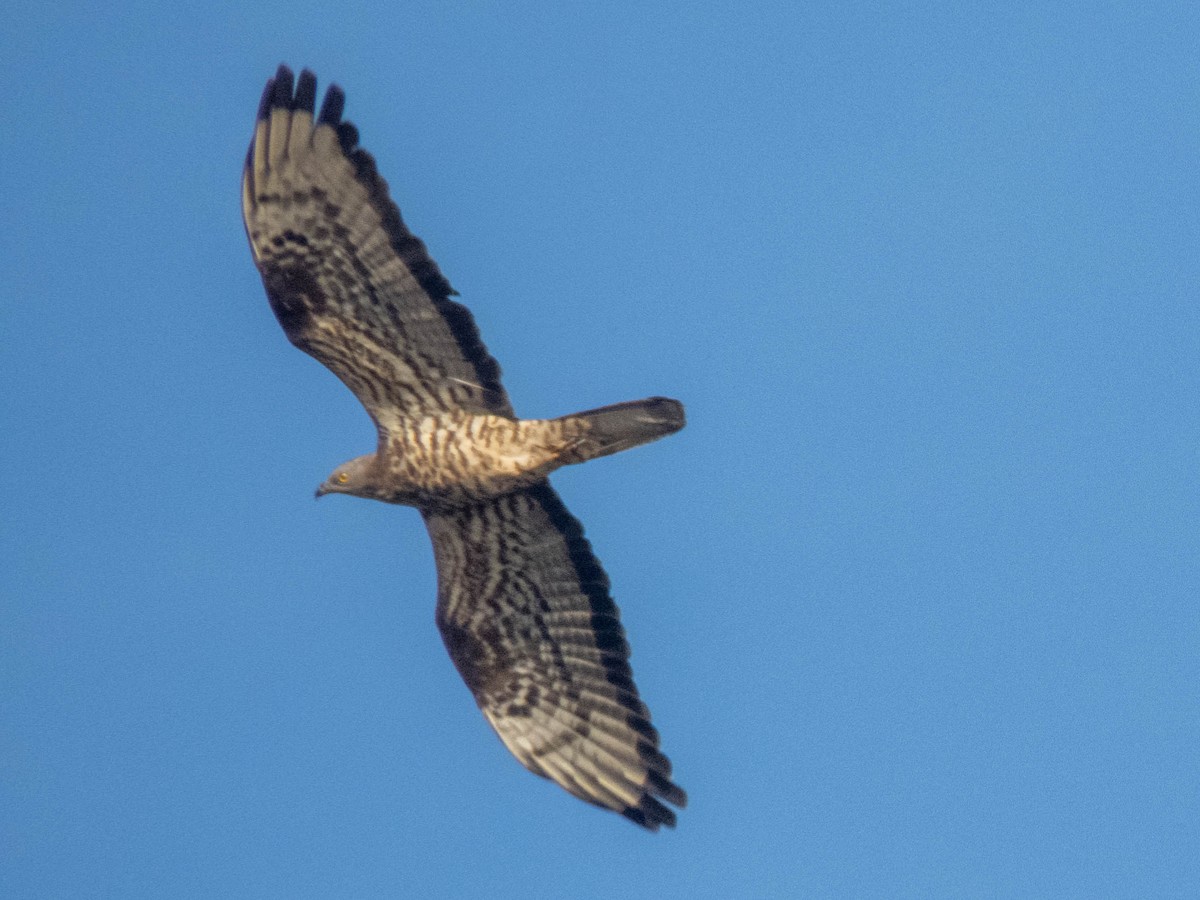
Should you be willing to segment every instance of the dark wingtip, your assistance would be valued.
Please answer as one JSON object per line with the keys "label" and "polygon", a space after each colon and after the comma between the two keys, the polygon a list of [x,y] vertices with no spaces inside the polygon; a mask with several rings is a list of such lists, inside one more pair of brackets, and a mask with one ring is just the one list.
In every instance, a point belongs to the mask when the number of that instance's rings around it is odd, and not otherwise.
{"label": "dark wingtip", "polygon": [[352,123],[343,121],[338,124],[336,128],[339,143],[344,153],[348,155],[354,150],[358,143],[359,139],[359,133],[357,128]]}
{"label": "dark wingtip", "polygon": [[[290,67],[281,63],[274,76],[266,83],[260,103],[258,113],[258,119],[266,119],[274,109],[283,109],[307,111],[311,114],[315,107],[317,84],[316,76],[310,69],[303,69],[297,80]],[[327,92],[323,114],[330,105],[332,97],[341,96],[341,91],[335,86],[331,86]]]}
{"label": "dark wingtip", "polygon": [[340,121],[344,110],[345,100],[345,94],[339,86],[332,84],[327,89],[318,118],[318,124],[326,124],[336,127]]}
{"label": "dark wingtip", "polygon": [[281,64],[273,81],[273,90],[271,95],[270,104],[272,108],[290,108],[293,96],[294,76],[291,68]]}
{"label": "dark wingtip", "polygon": [[648,796],[643,798],[639,806],[635,807],[629,807],[621,811],[622,815],[631,821],[651,831],[658,831],[660,827],[675,828],[677,824],[676,813],[653,798]]}
{"label": "dark wingtip", "polygon": [[670,765],[666,758],[661,757],[664,764],[662,772],[652,770],[647,773],[647,781],[644,793],[638,805],[621,811],[624,816],[651,830],[656,830],[661,826],[675,829],[677,822],[676,812],[667,806],[668,803],[681,809],[686,807],[688,800],[686,792],[670,780]]}
{"label": "dark wingtip", "polygon": [[667,802],[682,809],[687,806],[688,799],[685,791],[666,777],[670,773],[668,768],[666,775],[652,771],[648,773],[648,780],[653,789],[655,794]]}
{"label": "dark wingtip", "polygon": [[317,82],[315,75],[312,71],[306,68],[301,71],[296,87],[296,91],[292,106],[294,110],[306,111],[310,114],[314,113]]}
{"label": "dark wingtip", "polygon": [[264,120],[268,118],[272,107],[272,99],[274,92],[276,82],[275,78],[271,78],[266,83],[260,101],[257,113],[258,120]]}

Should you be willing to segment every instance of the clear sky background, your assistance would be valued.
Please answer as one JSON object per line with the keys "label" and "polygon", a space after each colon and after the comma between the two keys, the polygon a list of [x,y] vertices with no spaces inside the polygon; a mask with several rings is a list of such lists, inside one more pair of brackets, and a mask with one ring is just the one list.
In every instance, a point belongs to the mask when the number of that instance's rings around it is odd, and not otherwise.
{"label": "clear sky background", "polygon": [[[745,897],[1184,896],[1200,885],[1200,397],[1199,7],[1187,3],[274,3],[136,4],[33,4],[8,12],[0,42],[0,463],[0,895],[13,898],[142,897]],[[334,376],[289,345],[270,312],[239,221],[239,175],[262,86],[281,60],[336,82],[406,217],[472,310],[521,415],[549,416],[658,393],[687,402],[689,428],[664,442],[554,476],[610,573],[634,650],[634,670],[690,802],[676,831],[651,835],[524,772],[488,729],[444,652],[433,622],[435,568],[419,515],[408,509],[311,493],[336,463],[374,447],[369,419]]]}

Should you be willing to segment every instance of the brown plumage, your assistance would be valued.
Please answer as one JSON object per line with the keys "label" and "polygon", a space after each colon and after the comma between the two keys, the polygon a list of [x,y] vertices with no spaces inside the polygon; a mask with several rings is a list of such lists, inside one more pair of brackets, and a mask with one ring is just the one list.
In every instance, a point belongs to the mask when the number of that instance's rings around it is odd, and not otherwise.
{"label": "brown plumage", "polygon": [[554,469],[628,449],[675,432],[685,424],[682,405],[665,397],[636,401],[547,420],[518,420],[468,311],[449,297],[454,293],[419,239],[409,232],[353,125],[341,119],[345,95],[333,85],[315,116],[316,80],[307,70],[296,79],[283,65],[265,89],[243,177],[242,206],[247,235],[273,311],[291,342],[331,369],[363,403],[379,431],[376,451],[342,464],[318,490],[416,506],[431,535],[438,572],[437,624],[450,654],[488,721],[512,753],[532,772],[550,778],[580,799],[617,811],[649,829],[673,825],[687,795],[671,781],[671,767],[632,679],[628,647],[607,580],[580,527],[545,479]]}

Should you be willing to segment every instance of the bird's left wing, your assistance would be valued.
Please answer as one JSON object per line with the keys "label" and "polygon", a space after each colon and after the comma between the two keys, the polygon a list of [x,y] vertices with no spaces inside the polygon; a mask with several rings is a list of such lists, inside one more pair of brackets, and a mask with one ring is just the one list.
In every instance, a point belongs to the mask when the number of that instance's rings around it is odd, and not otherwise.
{"label": "bird's left wing", "polygon": [[265,87],[243,176],[242,211],[251,248],[274,312],[290,340],[332,370],[351,389],[384,432],[404,418],[461,410],[512,416],[511,406],[500,382],[500,369],[483,345],[469,311],[449,298],[453,291],[419,239],[407,229],[370,154],[357,146],[357,129],[341,119],[345,95],[334,85],[327,92],[319,114],[315,115],[316,79],[307,69],[296,79],[283,65]]}
{"label": "bird's left wing", "polygon": [[676,813],[665,804],[686,805],[686,793],[671,781],[671,764],[659,749],[659,736],[633,682],[628,647],[606,577],[579,525],[546,481],[534,487],[462,509],[424,513],[436,556],[439,590],[437,622],[448,651],[487,719],[511,752],[532,772],[549,778],[580,799],[614,810],[650,830],[676,825]]}

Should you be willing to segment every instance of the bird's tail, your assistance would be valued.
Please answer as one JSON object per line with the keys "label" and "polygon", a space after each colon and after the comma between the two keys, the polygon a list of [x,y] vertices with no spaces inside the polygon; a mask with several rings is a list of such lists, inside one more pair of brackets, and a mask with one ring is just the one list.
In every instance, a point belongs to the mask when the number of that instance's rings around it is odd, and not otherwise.
{"label": "bird's tail", "polygon": [[620,403],[574,414],[561,418],[571,424],[581,426],[577,442],[564,460],[568,464],[578,463],[612,454],[659,439],[680,430],[685,424],[684,407],[678,400],[661,397]]}

